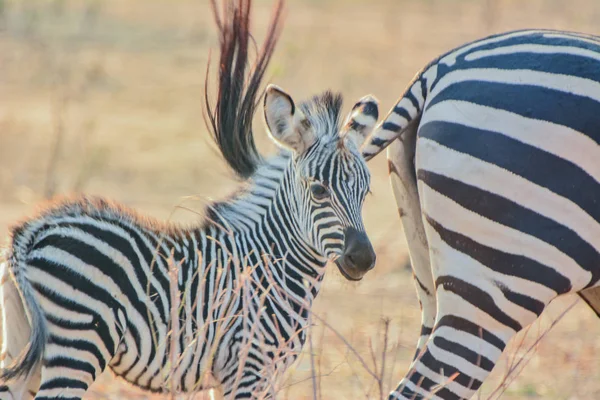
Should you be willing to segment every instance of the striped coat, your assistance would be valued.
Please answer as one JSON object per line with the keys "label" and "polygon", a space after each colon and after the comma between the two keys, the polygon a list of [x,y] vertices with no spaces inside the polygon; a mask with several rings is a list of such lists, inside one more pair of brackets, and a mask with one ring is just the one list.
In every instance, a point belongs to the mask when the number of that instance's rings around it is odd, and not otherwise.
{"label": "striped coat", "polygon": [[422,327],[415,360],[390,399],[469,399],[488,376],[508,342],[519,331],[533,322],[554,297],[578,292],[598,311],[593,289],[598,286],[600,268],[600,39],[590,35],[556,31],[527,30],[500,34],[463,45],[436,59],[420,72],[362,149],[367,160],[387,147],[392,184],[407,237],[418,295],[422,306]]}

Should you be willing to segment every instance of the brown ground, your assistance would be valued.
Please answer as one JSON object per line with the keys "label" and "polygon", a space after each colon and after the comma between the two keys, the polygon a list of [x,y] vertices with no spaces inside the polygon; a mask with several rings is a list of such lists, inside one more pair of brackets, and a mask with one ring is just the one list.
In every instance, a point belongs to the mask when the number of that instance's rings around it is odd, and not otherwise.
{"label": "brown ground", "polygon": [[[151,1],[101,0],[0,0],[0,227],[4,231],[10,223],[27,215],[46,194],[80,191],[108,196],[155,216],[183,221],[197,220],[196,213],[173,208],[182,202],[198,211],[208,196],[219,198],[236,186],[208,143],[202,118],[203,81],[209,48],[216,48],[207,0]],[[373,92],[380,99],[382,110],[390,108],[413,75],[433,57],[463,42],[503,30],[531,27],[560,28],[600,34],[600,3],[596,0],[547,1],[491,0],[425,0],[418,2],[394,0],[290,0],[284,33],[268,75],[298,100],[328,88],[343,91],[347,108],[362,95]],[[403,375],[413,354],[421,319],[407,264],[406,247],[387,180],[386,160],[382,157],[372,162],[374,196],[369,197],[364,212],[368,231],[378,250],[378,267],[359,284],[349,284],[332,268],[316,304],[316,313],[326,319],[366,360],[372,370],[369,342],[381,353],[380,319],[391,319],[384,383],[385,392]],[[503,398],[588,399],[600,398],[600,320],[579,302],[538,346],[528,365],[504,393]],[[319,324],[315,330],[315,351],[320,370],[320,394],[323,399],[378,398],[378,386],[334,332]],[[575,297],[558,300],[532,328],[522,349],[512,348],[482,390],[481,398],[487,398],[500,383],[509,363],[522,356],[527,347]],[[312,398],[308,352],[290,373],[285,398]],[[133,397],[133,393],[107,375],[93,387],[93,399]],[[271,1],[257,0],[255,25],[259,39],[265,27]],[[260,124],[255,132],[268,152]]]}

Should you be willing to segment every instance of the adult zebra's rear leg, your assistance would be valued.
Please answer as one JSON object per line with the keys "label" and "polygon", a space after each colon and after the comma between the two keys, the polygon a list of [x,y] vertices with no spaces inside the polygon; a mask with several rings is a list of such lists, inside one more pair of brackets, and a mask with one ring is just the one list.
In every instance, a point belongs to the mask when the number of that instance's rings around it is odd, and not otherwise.
{"label": "adult zebra's rear leg", "polygon": [[419,199],[414,161],[417,132],[419,121],[418,117],[405,129],[401,137],[393,142],[388,148],[387,153],[390,177],[391,183],[409,250],[410,259],[413,276],[422,315],[421,331],[416,350],[415,357],[420,353],[431,334],[437,312],[436,303],[436,296],[429,255],[429,249],[423,223]]}
{"label": "adult zebra's rear leg", "polygon": [[[421,356],[417,358],[391,398],[410,399],[417,398],[470,399],[492,370],[509,340],[519,331],[533,322],[552,299],[561,294],[579,291],[594,281],[592,273],[583,273],[569,256],[581,250],[585,244],[574,237],[570,228],[555,221],[568,221],[564,208],[555,208],[554,220],[542,215],[549,210],[541,205],[535,212],[530,205],[542,204],[541,198],[548,194],[514,174],[466,154],[458,152],[438,143],[444,139],[444,131],[431,125],[419,133],[416,162],[419,192],[437,297],[437,314],[433,331]],[[564,246],[565,238],[572,240]]]}
{"label": "adult zebra's rear leg", "polygon": [[494,271],[495,264],[487,265],[465,253],[464,246],[471,245],[481,252],[488,250],[485,245],[471,240],[457,232],[462,226],[473,222],[461,219],[454,213],[447,213],[447,207],[437,207],[438,213],[425,206],[427,235],[430,248],[430,254],[436,287],[437,314],[433,331],[422,352],[412,364],[407,374],[390,398],[397,399],[469,399],[474,395],[493,368],[509,340],[519,331],[537,318],[552,296],[537,298],[528,297],[527,293],[531,293],[535,282],[509,283],[507,278]]}

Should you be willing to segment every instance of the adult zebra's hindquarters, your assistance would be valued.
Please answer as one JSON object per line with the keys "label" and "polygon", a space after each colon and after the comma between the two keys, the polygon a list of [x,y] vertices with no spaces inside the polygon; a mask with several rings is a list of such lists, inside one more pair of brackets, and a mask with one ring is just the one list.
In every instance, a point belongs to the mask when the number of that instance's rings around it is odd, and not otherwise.
{"label": "adult zebra's hindquarters", "polygon": [[485,38],[450,51],[424,68],[362,149],[367,160],[387,147],[392,183],[409,245],[417,292],[422,306],[422,331],[415,360],[397,389],[389,397],[393,399],[470,399],[489,374],[511,337],[535,319],[555,296],[597,287],[600,276],[600,214],[597,206],[600,195],[600,39],[589,35],[552,31],[517,31]]}
{"label": "adult zebra's hindquarters", "polygon": [[[374,265],[374,255],[363,226],[361,208],[370,184],[368,169],[358,149],[377,120],[377,103],[369,96],[357,102],[344,125],[340,126],[341,96],[326,92],[298,105],[282,90],[270,85],[265,94],[265,116],[271,138],[282,147],[280,155],[264,160],[255,149],[251,124],[261,83],[279,33],[282,2],[278,3],[265,43],[248,75],[250,1],[226,0],[222,12],[216,17],[220,35],[219,84],[216,104],[207,108],[214,137],[225,160],[240,177],[247,179],[246,186],[229,200],[210,204],[205,221],[189,229],[155,222],[107,200],[82,197],[55,203],[12,229],[7,258],[13,287],[20,290],[25,313],[14,307],[2,310],[9,321],[30,319],[30,346],[14,341],[2,343],[13,360],[2,358],[0,400],[14,398],[29,389],[37,399],[80,399],[106,367],[137,387],[156,392],[173,391],[192,392],[202,387],[206,372],[214,377],[227,397],[247,398],[273,395],[278,377],[297,356],[305,340],[309,309],[318,292],[327,261],[336,261],[344,276],[357,281]],[[9,338],[17,338],[11,324],[6,324]],[[179,324],[180,332],[171,332]],[[41,385],[35,384],[41,373]]]}

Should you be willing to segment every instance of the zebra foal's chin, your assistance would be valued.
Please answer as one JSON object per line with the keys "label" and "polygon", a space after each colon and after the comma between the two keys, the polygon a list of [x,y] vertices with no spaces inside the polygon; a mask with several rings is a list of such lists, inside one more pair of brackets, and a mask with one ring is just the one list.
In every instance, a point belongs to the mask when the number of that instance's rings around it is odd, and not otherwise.
{"label": "zebra foal's chin", "polygon": [[243,189],[227,200],[209,205],[204,221],[188,228],[155,222],[106,199],[82,197],[57,202],[12,228],[7,251],[0,261],[2,276],[2,350],[0,378],[0,399],[80,399],[106,368],[135,386],[153,392],[193,393],[217,383],[227,399],[275,397],[279,377],[296,358],[305,340],[311,305],[319,290],[327,262],[336,260],[344,277],[356,281],[375,265],[375,256],[361,218],[362,205],[370,186],[370,176],[359,148],[377,120],[377,102],[370,95],[358,101],[345,120],[340,122],[342,97],[329,91],[298,104],[281,89],[270,84],[264,94],[264,114],[269,136],[281,149],[278,155],[265,159],[256,150],[251,124],[264,75],[281,29],[282,1],[278,2],[264,43],[251,69],[247,71],[250,46],[250,0],[226,0],[220,13],[212,2],[219,32],[220,53],[216,102],[212,103],[206,90],[208,123],[219,150],[231,169],[246,182]]}
{"label": "zebra foal's chin", "polygon": [[492,370],[510,339],[540,315],[548,303],[561,294],[578,293],[598,313],[600,309],[600,207],[600,38],[591,35],[549,30],[525,30],[500,34],[469,43],[442,55],[422,70],[362,148],[363,157],[370,159],[387,147],[391,181],[409,247],[416,288],[422,308],[422,326],[414,361],[390,399],[471,399]]}

